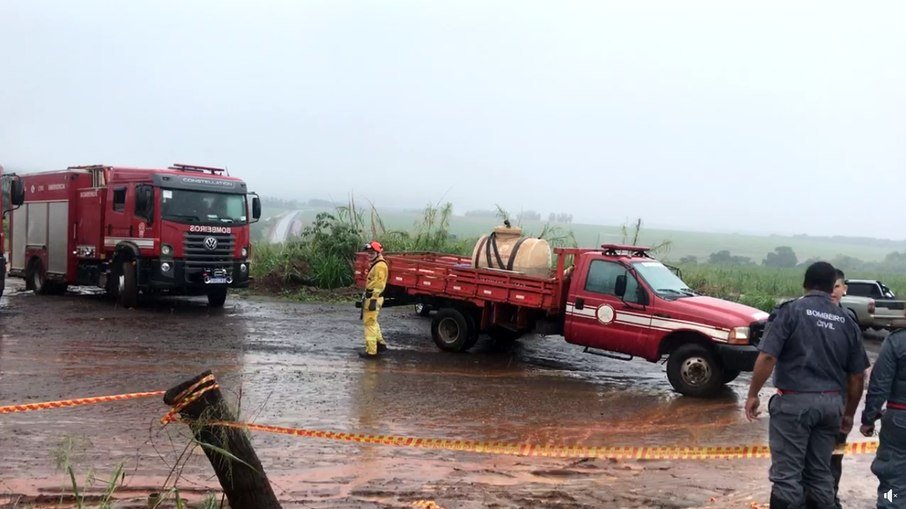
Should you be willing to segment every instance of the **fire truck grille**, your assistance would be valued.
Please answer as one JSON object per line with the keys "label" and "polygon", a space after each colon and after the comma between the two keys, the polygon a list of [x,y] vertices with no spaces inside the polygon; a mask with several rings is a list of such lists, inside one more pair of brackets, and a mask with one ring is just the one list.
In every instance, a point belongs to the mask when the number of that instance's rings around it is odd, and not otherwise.
{"label": "fire truck grille", "polygon": [[233,260],[235,237],[229,234],[186,233],[184,241],[185,265],[189,268],[213,268],[230,266]]}

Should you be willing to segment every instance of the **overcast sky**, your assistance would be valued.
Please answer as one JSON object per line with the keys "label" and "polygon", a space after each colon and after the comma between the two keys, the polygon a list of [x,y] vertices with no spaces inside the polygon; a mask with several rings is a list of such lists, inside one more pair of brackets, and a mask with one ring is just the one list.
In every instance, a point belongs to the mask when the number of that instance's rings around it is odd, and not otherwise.
{"label": "overcast sky", "polygon": [[906,178],[906,3],[805,2],[479,1],[314,1],[229,3],[222,0],[165,2],[9,1],[0,4],[0,164],[20,170],[42,170],[95,162],[135,166],[158,166],[180,161],[225,166],[265,196],[344,198],[351,192],[380,206],[419,206],[441,200],[453,202],[458,212],[500,204],[511,210],[566,211],[578,221],[617,224],[639,215],[650,225],[709,231],[832,234],[906,238],[906,208],[902,207]]}

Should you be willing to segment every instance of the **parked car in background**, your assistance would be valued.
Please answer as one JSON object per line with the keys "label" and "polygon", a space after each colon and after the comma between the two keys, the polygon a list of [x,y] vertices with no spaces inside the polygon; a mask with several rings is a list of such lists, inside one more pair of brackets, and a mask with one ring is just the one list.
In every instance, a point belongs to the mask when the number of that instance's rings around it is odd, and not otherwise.
{"label": "parked car in background", "polygon": [[847,287],[847,294],[841,299],[841,305],[853,311],[856,315],[861,328],[892,329],[906,327],[906,302],[898,299],[894,292],[880,281],[872,280],[853,279],[846,281]]}

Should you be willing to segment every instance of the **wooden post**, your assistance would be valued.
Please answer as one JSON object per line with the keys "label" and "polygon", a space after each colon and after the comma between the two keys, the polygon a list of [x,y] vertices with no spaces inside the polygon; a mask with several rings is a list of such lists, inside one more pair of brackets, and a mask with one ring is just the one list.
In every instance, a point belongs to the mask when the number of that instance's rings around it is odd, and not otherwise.
{"label": "wooden post", "polygon": [[207,371],[168,390],[164,396],[164,402],[188,422],[197,441],[228,452],[240,461],[235,460],[210,447],[202,447],[214,470],[232,509],[281,509],[280,505],[271,487],[260,462],[244,430],[229,427],[207,424],[219,422],[235,422],[236,418],[227,407],[211,371]]}

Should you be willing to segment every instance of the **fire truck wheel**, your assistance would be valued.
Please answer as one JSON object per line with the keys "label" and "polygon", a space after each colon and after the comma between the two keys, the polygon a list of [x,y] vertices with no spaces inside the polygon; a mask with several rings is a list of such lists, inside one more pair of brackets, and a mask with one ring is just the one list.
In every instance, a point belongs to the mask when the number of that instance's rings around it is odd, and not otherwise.
{"label": "fire truck wheel", "polygon": [[6,280],[5,268],[0,268],[0,296],[1,298],[3,294],[5,289],[5,278]]}
{"label": "fire truck wheel", "polygon": [[227,297],[228,290],[227,287],[216,287],[218,288],[213,288],[208,291],[207,295],[209,307],[222,307],[224,304]]}
{"label": "fire truck wheel", "polygon": [[138,290],[136,269],[135,264],[131,261],[124,261],[120,266],[120,270],[118,274],[118,286],[117,295],[120,305],[127,308],[135,308],[138,304]]}
{"label": "fire truck wheel", "polygon": [[36,295],[44,295],[49,293],[50,289],[43,266],[42,262],[36,258],[29,265],[28,275],[27,280],[30,284],[29,285]]}
{"label": "fire truck wheel", "polygon": [[471,323],[467,317],[457,309],[450,308],[446,308],[438,311],[432,321],[431,329],[432,337],[439,348],[445,351],[456,352],[464,351],[472,333],[471,328]]}
{"label": "fire truck wheel", "polygon": [[738,370],[725,370],[723,376],[722,381],[725,385],[735,380],[739,376],[741,372]]}
{"label": "fire truck wheel", "polygon": [[717,362],[710,350],[703,346],[695,343],[687,343],[676,348],[669,356],[667,366],[667,373],[668,379],[675,390],[680,393],[688,396],[705,397],[713,395],[719,390],[723,383],[724,373],[722,366]]}

